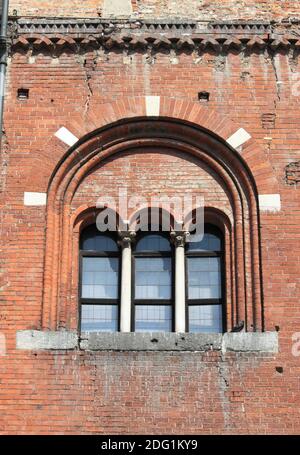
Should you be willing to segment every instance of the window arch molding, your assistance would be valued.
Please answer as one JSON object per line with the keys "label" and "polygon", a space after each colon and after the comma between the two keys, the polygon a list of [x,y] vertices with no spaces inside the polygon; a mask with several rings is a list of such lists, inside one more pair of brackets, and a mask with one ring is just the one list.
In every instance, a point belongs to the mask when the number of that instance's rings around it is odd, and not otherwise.
{"label": "window arch molding", "polygon": [[[58,165],[51,179],[48,191],[46,248],[42,324],[43,328],[54,329],[70,326],[69,300],[73,299],[69,284],[70,272],[74,250],[71,239],[74,228],[74,219],[71,209],[71,201],[81,181],[103,160],[108,157],[116,157],[124,151],[136,150],[141,147],[152,150],[158,147],[162,150],[171,148],[189,156],[193,156],[199,163],[203,163],[222,181],[232,205],[234,216],[231,233],[234,252],[233,256],[236,292],[233,315],[234,321],[244,320],[248,330],[263,330],[263,307],[258,204],[257,190],[253,176],[243,159],[219,138],[198,126],[172,119],[148,119],[143,118],[127,120],[112,125],[101,130],[101,138],[98,130],[65,156]],[[164,131],[163,137],[156,137],[157,131]],[[120,136],[125,139],[116,143]]]}

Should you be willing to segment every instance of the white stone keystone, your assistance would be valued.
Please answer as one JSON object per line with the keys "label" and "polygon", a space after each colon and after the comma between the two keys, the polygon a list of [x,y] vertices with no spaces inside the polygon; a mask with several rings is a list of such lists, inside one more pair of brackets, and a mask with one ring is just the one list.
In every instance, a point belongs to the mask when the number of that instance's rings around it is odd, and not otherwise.
{"label": "white stone keystone", "polygon": [[146,115],[149,116],[159,116],[160,114],[160,96],[146,96]]}

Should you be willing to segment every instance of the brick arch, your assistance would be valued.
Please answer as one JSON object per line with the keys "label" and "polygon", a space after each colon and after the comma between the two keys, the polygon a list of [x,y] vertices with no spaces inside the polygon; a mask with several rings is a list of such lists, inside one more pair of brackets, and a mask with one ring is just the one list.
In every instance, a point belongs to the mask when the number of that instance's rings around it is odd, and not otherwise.
{"label": "brick arch", "polygon": [[[205,129],[227,143],[227,140],[244,125],[238,124],[209,106],[209,105],[188,101],[184,99],[165,97],[160,97],[160,103],[159,116],[189,122]],[[146,97],[124,97],[110,103],[101,104],[90,109],[83,119],[81,114],[74,115],[64,126],[68,128],[73,134],[79,138],[81,143],[93,131],[122,120],[127,119],[147,116]],[[259,194],[271,194],[278,193],[278,182],[268,157],[263,148],[251,137],[243,146],[241,151],[236,150],[246,163],[254,177],[258,190]],[[61,143],[57,145],[58,139],[52,137],[51,142],[51,148],[62,147]],[[63,146],[67,152],[69,146]],[[229,146],[233,152],[235,149]]]}
{"label": "brick arch", "polygon": [[[104,159],[111,157],[116,158],[125,151],[133,153],[137,150],[176,150],[186,157],[190,156],[201,166],[206,166],[222,183],[232,207],[234,218],[232,230],[228,235],[232,240],[231,248],[234,253],[233,265],[235,278],[235,284],[233,321],[245,320],[248,330],[262,330],[263,320],[259,228],[258,195],[255,180],[247,164],[239,154],[233,150],[220,138],[206,129],[191,122],[165,117],[133,117],[110,123],[83,138],[68,151],[56,167],[51,179],[48,190],[47,219],[46,258],[44,280],[43,313],[43,327],[53,329],[69,327],[70,289],[72,260],[74,249],[71,204],[78,187],[85,177],[94,171]],[[125,114],[120,110],[121,117]]]}

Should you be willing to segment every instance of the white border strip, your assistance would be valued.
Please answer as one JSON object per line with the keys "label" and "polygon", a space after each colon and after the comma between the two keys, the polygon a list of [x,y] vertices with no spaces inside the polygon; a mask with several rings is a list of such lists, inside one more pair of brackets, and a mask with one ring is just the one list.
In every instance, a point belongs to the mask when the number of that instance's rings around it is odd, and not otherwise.
{"label": "white border strip", "polygon": [[55,134],[56,137],[69,146],[73,146],[78,140],[78,138],[66,128],[65,127],[61,127]]}

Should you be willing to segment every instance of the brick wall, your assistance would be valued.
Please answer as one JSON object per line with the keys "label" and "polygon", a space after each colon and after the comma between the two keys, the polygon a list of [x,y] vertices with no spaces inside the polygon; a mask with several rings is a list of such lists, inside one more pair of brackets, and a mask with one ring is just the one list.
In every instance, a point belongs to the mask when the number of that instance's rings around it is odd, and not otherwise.
{"label": "brick wall", "polygon": [[[244,0],[237,2],[230,0],[216,0],[212,1],[200,0],[183,0],[179,2],[176,0],[130,0],[114,0],[116,4],[116,8],[120,8],[125,3],[132,3],[132,13],[134,17],[149,18],[167,18],[174,17],[181,18],[185,17],[208,20],[217,18],[222,20],[241,19],[251,19],[255,20],[262,19],[268,20],[292,16],[296,16],[300,11],[299,3],[295,0],[275,0],[271,1],[263,0]],[[27,0],[10,0],[10,11],[16,10],[19,16],[86,17],[97,17],[105,14],[107,6],[112,0],[108,0],[105,6],[105,0],[73,0],[71,8],[69,0],[53,1]],[[120,9],[116,10],[116,14]]]}
{"label": "brick wall", "polygon": [[[299,241],[300,205],[299,185],[286,185],[286,165],[299,161],[300,135],[298,129],[300,118],[298,82],[299,63],[297,58],[283,50],[274,55],[256,51],[248,55],[233,51],[224,56],[205,51],[200,56],[184,50],[175,55],[166,51],[157,52],[152,59],[142,50],[128,54],[121,51],[91,51],[81,55],[68,50],[57,56],[46,49],[37,52],[17,50],[10,56],[4,121],[5,133],[1,160],[2,212],[1,300],[0,327],[6,338],[7,354],[0,357],[0,433],[188,433],[300,433],[299,357],[292,355],[292,335],[300,330],[299,302],[300,292],[300,245]],[[52,142],[54,132],[73,121],[73,134],[78,134],[89,113],[124,97],[159,95],[195,103],[200,90],[210,91],[209,111],[214,110],[223,118],[249,131],[270,162],[281,195],[282,209],[277,213],[261,213],[261,232],[266,330],[280,329],[280,351],[278,355],[258,353],[228,354],[210,353],[122,353],[71,351],[36,352],[15,350],[16,330],[40,328],[42,306],[46,216],[45,207],[24,207],[23,200],[24,191],[46,192],[53,170],[67,149]],[[73,207],[92,201],[101,187],[109,190],[121,180],[138,191],[145,191],[146,185],[135,179],[145,171],[145,181],[156,190],[174,185],[177,192],[194,189],[196,179],[213,200],[216,194],[220,204],[225,194],[213,177],[183,156],[161,155],[121,156],[86,178],[74,196]],[[20,14],[44,14],[67,15],[93,16],[100,1],[75,2],[72,11],[63,9],[69,2],[59,1],[59,10],[46,2],[11,1],[11,9],[16,8]],[[231,14],[240,18],[258,16],[254,13],[259,7],[260,17],[287,16],[300,12],[296,2],[239,2],[241,10],[223,1],[222,8],[230,8]],[[137,2],[133,9],[155,17],[165,13],[159,7],[163,2]],[[225,14],[223,9],[214,10],[211,2],[193,2],[215,14]],[[21,101],[16,96],[18,88],[29,88],[29,99]],[[109,114],[100,119],[94,118],[95,129],[98,123],[109,123]],[[174,2],[169,2],[169,7],[172,12]]]}

